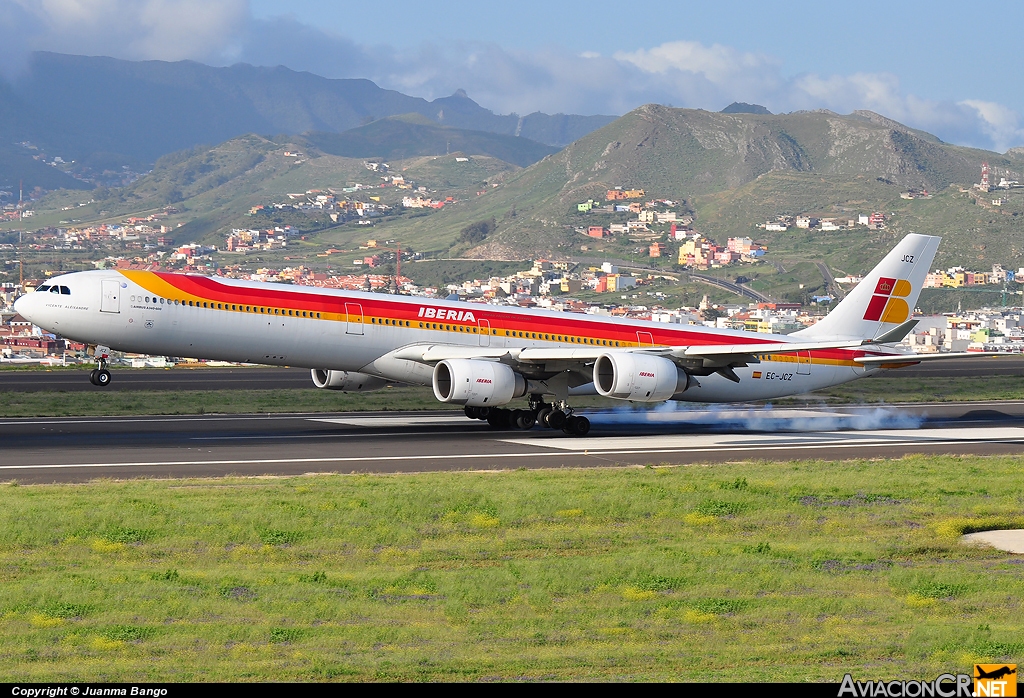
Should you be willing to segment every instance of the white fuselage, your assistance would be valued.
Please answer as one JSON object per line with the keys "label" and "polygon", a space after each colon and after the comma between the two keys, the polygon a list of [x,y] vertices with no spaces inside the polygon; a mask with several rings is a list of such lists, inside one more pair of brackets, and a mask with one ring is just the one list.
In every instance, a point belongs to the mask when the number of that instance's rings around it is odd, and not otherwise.
{"label": "white fuselage", "polygon": [[[431,384],[432,367],[426,363],[395,356],[414,344],[498,348],[549,347],[607,347],[609,351],[631,347],[772,343],[791,339],[784,336],[462,302],[438,301],[422,298],[138,271],[94,271],[69,274],[49,280],[46,285],[70,292],[36,292],[19,298],[17,310],[37,325],[75,341],[130,352],[358,372],[409,383]],[[718,374],[705,375],[680,398],[704,403],[761,400],[802,393],[853,380],[877,369],[859,367],[852,359],[860,353],[850,350],[811,351],[777,355],[735,369],[738,384]],[[559,370],[553,361],[548,372]]]}

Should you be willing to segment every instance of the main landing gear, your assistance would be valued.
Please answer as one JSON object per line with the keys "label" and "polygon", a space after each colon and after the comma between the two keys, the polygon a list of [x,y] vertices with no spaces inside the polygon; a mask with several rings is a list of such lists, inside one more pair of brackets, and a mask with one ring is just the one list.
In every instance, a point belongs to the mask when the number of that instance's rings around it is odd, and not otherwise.
{"label": "main landing gear", "polygon": [[494,429],[530,429],[537,425],[549,428],[562,430],[565,434],[575,436],[584,436],[590,431],[591,423],[586,417],[574,415],[571,407],[563,400],[555,404],[544,403],[539,396],[531,396],[529,409],[514,409],[466,406],[464,410],[467,417],[487,421]]}
{"label": "main landing gear", "polygon": [[99,367],[91,371],[90,376],[90,382],[94,385],[100,387],[105,387],[109,385],[111,381],[111,374],[107,367],[107,360],[101,357],[98,361]]}

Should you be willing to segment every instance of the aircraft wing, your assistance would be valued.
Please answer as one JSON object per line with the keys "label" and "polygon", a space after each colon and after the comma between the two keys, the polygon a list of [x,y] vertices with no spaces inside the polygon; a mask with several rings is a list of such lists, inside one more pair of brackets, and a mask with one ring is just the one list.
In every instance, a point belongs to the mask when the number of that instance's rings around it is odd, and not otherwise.
{"label": "aircraft wing", "polygon": [[676,346],[622,347],[588,346],[584,347],[543,347],[509,348],[474,347],[448,345],[413,345],[397,351],[394,357],[431,364],[450,359],[473,359],[538,363],[558,361],[587,363],[594,361],[603,354],[614,352],[643,353],[669,358],[681,363],[690,363],[700,360],[717,365],[752,362],[760,355],[837,348],[858,348],[869,342],[863,340],[845,341]]}
{"label": "aircraft wing", "polygon": [[[402,349],[395,353],[396,358],[431,364],[450,359],[473,359],[502,361],[535,362],[566,361],[583,363],[595,360],[610,349],[606,347],[570,347],[508,348],[471,347],[450,345],[413,345]],[[614,351],[630,351],[619,348]]]}
{"label": "aircraft wing", "polygon": [[646,353],[669,358],[681,365],[697,368],[738,366],[757,361],[760,355],[839,348],[854,349],[868,345],[898,342],[911,331],[918,321],[910,320],[874,339],[851,339],[819,341],[673,346],[629,347],[610,347],[591,345],[580,347],[544,347],[510,348],[475,347],[449,345],[412,345],[398,350],[394,357],[430,364],[450,359],[471,359],[531,363],[560,362],[587,364],[594,361],[603,354],[611,352]]}

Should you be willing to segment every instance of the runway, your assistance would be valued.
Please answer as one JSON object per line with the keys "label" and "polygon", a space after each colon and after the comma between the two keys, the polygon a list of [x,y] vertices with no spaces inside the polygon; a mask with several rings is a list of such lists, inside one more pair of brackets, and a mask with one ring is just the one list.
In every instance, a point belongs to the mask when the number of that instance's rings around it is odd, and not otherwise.
{"label": "runway", "polygon": [[[105,388],[94,387],[88,380],[89,366],[78,369],[32,370],[0,370],[0,392],[80,391],[191,390],[221,390],[244,389],[256,390],[287,389],[304,389],[313,387],[308,369],[267,367],[204,368],[136,369],[113,367],[113,382]],[[925,363],[882,373],[861,380],[897,380],[902,378],[943,377],[975,377],[1001,375],[1024,375],[1024,356],[1009,356],[986,359],[955,359],[934,363]]]}
{"label": "runway", "polygon": [[594,425],[588,438],[572,438],[550,430],[496,431],[459,413],[434,412],[87,418],[30,418],[0,420],[0,480],[28,483],[88,481],[95,478],[202,477],[229,475],[294,475],[316,472],[388,472],[708,463],[761,459],[823,459],[900,456],[910,453],[1013,454],[1024,449],[1024,401],[873,407],[761,408],[687,409],[649,412],[587,411]]}
{"label": "runway", "polygon": [[237,390],[305,389],[313,387],[309,369],[268,367],[192,368],[179,367],[164,369],[153,368],[139,369],[112,367],[113,380],[106,388],[99,388],[90,383],[88,375],[93,366],[74,368],[19,370],[0,370],[0,392],[104,391]]}

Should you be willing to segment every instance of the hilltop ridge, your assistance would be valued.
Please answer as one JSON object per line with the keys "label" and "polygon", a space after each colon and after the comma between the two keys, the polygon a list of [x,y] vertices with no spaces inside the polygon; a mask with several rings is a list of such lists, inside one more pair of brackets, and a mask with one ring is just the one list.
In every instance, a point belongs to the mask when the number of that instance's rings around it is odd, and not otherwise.
{"label": "hilltop ridge", "polygon": [[11,82],[0,79],[0,139],[8,143],[27,141],[46,148],[52,154],[87,165],[113,160],[134,166],[151,163],[163,155],[202,144],[215,144],[249,133],[294,135],[309,132],[340,132],[395,114],[419,113],[439,125],[523,137],[558,148],[611,121],[616,117],[534,113],[522,117],[516,114],[498,115],[478,104],[462,91],[431,101],[382,88],[367,79],[330,79],[280,66],[271,68],[239,64],[228,67],[213,67],[191,61],[135,61],[39,52],[33,54],[26,74]]}

